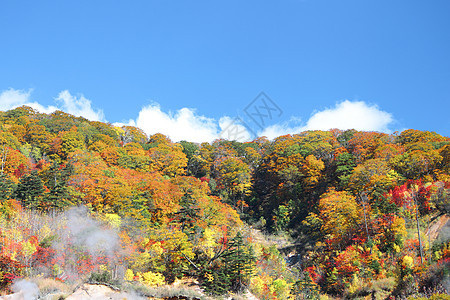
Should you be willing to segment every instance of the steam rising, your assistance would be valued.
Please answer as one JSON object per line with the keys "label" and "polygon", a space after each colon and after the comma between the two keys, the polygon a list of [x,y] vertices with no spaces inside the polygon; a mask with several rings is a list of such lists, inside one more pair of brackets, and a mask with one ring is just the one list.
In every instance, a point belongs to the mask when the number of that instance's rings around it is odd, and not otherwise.
{"label": "steam rising", "polygon": [[63,280],[75,281],[89,275],[92,271],[97,272],[102,265],[110,270],[114,269],[114,276],[119,276],[122,268],[117,265],[123,255],[117,230],[112,228],[109,224],[93,218],[86,207],[80,206],[68,210],[62,213],[57,213],[52,216],[41,216],[31,215],[34,220],[30,220],[33,234],[40,236],[40,241],[47,241],[42,250],[51,254],[42,260],[37,259],[33,266],[33,275],[41,274]]}
{"label": "steam rising", "polygon": [[87,209],[83,207],[71,208],[66,213],[68,234],[63,236],[72,237],[72,243],[75,245],[86,248],[92,256],[96,257],[100,255],[107,255],[110,259],[113,255],[115,250],[117,250],[119,245],[119,240],[117,232],[107,228],[97,221],[89,217]]}
{"label": "steam rising", "polygon": [[16,293],[22,293],[23,295],[23,299],[26,300],[34,300],[38,298],[39,293],[39,289],[36,283],[30,281],[24,280],[20,280],[15,282],[12,286],[12,291]]}

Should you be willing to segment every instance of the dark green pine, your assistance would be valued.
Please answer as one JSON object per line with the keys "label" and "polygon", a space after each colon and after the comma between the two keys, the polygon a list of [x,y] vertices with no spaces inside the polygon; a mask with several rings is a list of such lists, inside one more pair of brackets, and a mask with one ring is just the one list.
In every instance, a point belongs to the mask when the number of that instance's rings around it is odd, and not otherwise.
{"label": "dark green pine", "polygon": [[14,184],[9,178],[6,174],[2,173],[0,175],[0,200],[7,200],[11,198],[14,190]]}
{"label": "dark green pine", "polygon": [[33,170],[30,174],[24,175],[17,186],[15,193],[15,198],[21,201],[24,207],[32,209],[38,209],[41,203],[42,197],[44,193],[44,187],[41,179],[38,175],[36,170]]}
{"label": "dark green pine", "polygon": [[226,273],[231,284],[231,290],[235,292],[240,292],[249,285],[249,282],[254,270],[254,266],[256,259],[252,247],[245,244],[242,236],[239,231],[234,238],[230,242],[229,247],[227,251],[224,255],[224,264],[227,270]]}

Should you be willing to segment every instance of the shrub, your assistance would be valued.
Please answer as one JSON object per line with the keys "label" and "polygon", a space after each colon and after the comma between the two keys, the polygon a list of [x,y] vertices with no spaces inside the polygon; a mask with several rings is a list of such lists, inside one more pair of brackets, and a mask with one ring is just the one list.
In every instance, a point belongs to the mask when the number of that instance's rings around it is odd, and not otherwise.
{"label": "shrub", "polygon": [[88,282],[93,283],[100,283],[108,285],[112,285],[114,286],[119,285],[119,281],[115,279],[112,278],[112,275],[110,271],[106,270],[101,270],[98,272],[92,272],[89,277]]}
{"label": "shrub", "polygon": [[137,274],[138,278],[138,280],[149,286],[153,286],[152,287],[164,285],[165,281],[165,280],[164,276],[160,273],[154,272],[149,271],[149,272],[142,273],[138,272]]}
{"label": "shrub", "polygon": [[436,293],[438,294],[434,294],[430,297],[421,297],[417,298],[413,297],[409,297],[408,300],[450,300],[450,295],[448,294]]}
{"label": "shrub", "polygon": [[434,291],[438,290],[442,286],[446,286],[450,280],[450,259],[444,259],[430,266],[420,282],[420,291],[424,292],[425,291]]}

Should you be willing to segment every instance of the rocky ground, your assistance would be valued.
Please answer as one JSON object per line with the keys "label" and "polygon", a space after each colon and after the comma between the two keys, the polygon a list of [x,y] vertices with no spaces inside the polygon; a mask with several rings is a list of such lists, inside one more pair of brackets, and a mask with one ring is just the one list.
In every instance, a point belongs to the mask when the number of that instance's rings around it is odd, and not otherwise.
{"label": "rocky ground", "polygon": [[[75,289],[72,294],[68,294],[63,292],[60,292],[48,294],[42,297],[39,296],[35,293],[28,291],[22,291],[9,295],[0,297],[0,299],[5,300],[32,300],[36,299],[51,300],[57,300],[61,299],[70,300],[129,300],[152,299],[152,298],[139,296],[140,295],[129,293],[123,292],[108,286],[99,284],[83,284]],[[154,299],[165,299],[163,298],[153,298]]]}
{"label": "rocky ground", "polygon": [[[22,291],[10,295],[0,296],[0,300],[34,300],[38,299],[47,300],[58,300],[62,299],[69,300],[144,300],[163,300],[189,299],[193,300],[200,299],[210,300],[215,298],[205,296],[201,291],[197,291],[197,294],[194,296],[192,291],[190,297],[185,293],[180,293],[180,295],[176,295],[178,290],[177,287],[167,287],[167,290],[160,291],[160,293],[167,295],[163,297],[151,296],[141,296],[136,293],[132,293],[121,291],[113,287],[100,284],[86,284],[79,285],[72,293],[62,292],[58,292],[50,293],[44,296],[40,296],[38,292],[33,290]],[[255,296],[248,291],[237,297],[220,297],[225,300],[239,299],[258,300]]]}

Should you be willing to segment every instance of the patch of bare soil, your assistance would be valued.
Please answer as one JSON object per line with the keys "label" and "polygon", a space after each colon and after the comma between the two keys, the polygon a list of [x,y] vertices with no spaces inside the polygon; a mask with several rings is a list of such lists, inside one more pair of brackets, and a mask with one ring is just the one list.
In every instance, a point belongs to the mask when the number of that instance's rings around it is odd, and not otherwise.
{"label": "patch of bare soil", "polygon": [[436,239],[443,228],[445,228],[447,224],[450,220],[450,216],[446,215],[442,215],[444,216],[439,217],[437,221],[433,223],[429,229],[428,229],[426,234],[430,236],[431,241],[437,240]]}

